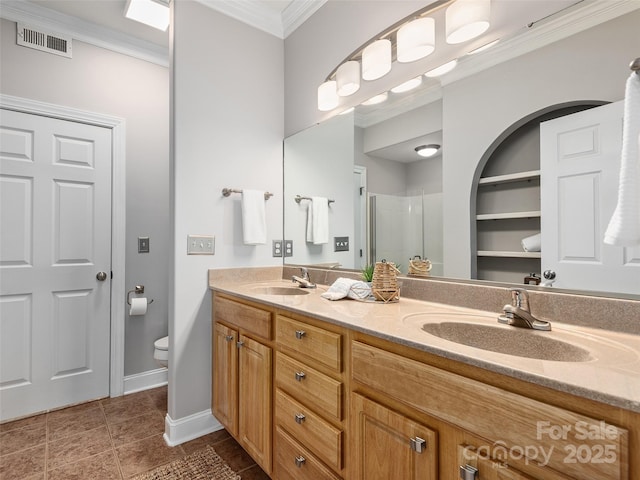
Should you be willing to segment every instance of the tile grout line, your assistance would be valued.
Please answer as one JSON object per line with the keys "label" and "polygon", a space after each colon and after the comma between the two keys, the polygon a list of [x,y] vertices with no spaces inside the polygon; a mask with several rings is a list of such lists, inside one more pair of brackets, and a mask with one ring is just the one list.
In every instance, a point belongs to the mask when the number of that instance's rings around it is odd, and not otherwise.
{"label": "tile grout line", "polygon": [[111,429],[111,425],[107,417],[102,401],[100,401],[100,409],[104,418],[107,429],[109,435],[111,446],[112,454],[114,458],[116,466],[118,470],[121,480],[124,480],[125,478],[115,444],[112,433]]}

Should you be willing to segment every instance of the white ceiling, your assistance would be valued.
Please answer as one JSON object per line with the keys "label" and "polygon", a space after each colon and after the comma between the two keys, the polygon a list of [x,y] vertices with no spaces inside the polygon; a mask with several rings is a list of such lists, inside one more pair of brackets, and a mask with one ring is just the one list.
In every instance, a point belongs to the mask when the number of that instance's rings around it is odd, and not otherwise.
{"label": "white ceiling", "polygon": [[[195,0],[200,3],[283,39],[327,1],[325,0]],[[23,3],[29,3],[70,16],[126,34],[133,36],[158,45],[168,47],[168,32],[162,32],[153,28],[125,18],[123,14],[127,0],[23,0]]]}

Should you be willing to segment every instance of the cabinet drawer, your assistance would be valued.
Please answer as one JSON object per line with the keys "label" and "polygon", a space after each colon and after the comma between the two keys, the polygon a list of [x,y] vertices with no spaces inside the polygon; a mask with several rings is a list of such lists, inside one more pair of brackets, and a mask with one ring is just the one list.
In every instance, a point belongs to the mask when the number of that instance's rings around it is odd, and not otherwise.
{"label": "cabinet drawer", "polygon": [[[464,445],[458,445],[458,461],[460,478],[463,478],[463,469],[467,468],[471,472],[475,469],[477,473],[475,478],[486,480],[535,480],[534,478],[524,474],[514,469],[506,463],[494,460],[478,452],[475,448]],[[472,478],[474,473],[470,473],[470,478]]]}
{"label": "cabinet drawer", "polygon": [[286,430],[300,443],[305,446],[330,466],[339,471],[342,467],[342,431],[329,424],[312,411],[278,389],[276,395],[276,422]]}
{"label": "cabinet drawer", "polygon": [[313,407],[317,410],[338,420],[342,420],[342,383],[329,377],[299,361],[277,351],[276,360],[276,385],[306,405]]}
{"label": "cabinet drawer", "polygon": [[[596,480],[622,480],[628,478],[627,463],[629,450],[627,430],[571,411],[547,404],[440,369],[360,342],[352,342],[352,375],[354,379],[390,396],[417,410],[442,419],[467,431],[492,442],[499,442],[508,449],[532,447],[550,453],[545,466],[570,478]],[[587,455],[597,455],[604,460],[601,454],[604,448],[610,461],[584,462],[574,454],[579,449]],[[519,468],[522,463],[533,459],[514,459],[513,463]]]}
{"label": "cabinet drawer", "polygon": [[339,477],[326,467],[312,454],[306,449],[293,440],[288,434],[278,427],[276,431],[275,446],[276,444],[275,461],[275,478],[279,480],[339,480]]}
{"label": "cabinet drawer", "polygon": [[341,353],[342,335],[292,319],[281,315],[276,315],[276,328],[275,337],[277,342],[282,346],[314,359],[313,360],[337,371],[342,371],[342,358]]}
{"label": "cabinet drawer", "polygon": [[215,295],[214,298],[213,308],[216,321],[221,321],[228,324],[233,325],[252,333],[267,340],[271,340],[271,312],[237,302]]}

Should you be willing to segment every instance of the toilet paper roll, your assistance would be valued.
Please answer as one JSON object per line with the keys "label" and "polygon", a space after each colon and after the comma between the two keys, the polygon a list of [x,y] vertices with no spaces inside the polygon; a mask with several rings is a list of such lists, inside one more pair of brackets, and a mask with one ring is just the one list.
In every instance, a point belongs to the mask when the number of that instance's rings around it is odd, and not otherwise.
{"label": "toilet paper roll", "polygon": [[131,303],[129,315],[132,316],[138,315],[142,315],[146,314],[148,302],[146,297],[131,298]]}
{"label": "toilet paper roll", "polygon": [[539,233],[534,235],[527,237],[521,240],[522,247],[525,252],[541,252],[541,234]]}

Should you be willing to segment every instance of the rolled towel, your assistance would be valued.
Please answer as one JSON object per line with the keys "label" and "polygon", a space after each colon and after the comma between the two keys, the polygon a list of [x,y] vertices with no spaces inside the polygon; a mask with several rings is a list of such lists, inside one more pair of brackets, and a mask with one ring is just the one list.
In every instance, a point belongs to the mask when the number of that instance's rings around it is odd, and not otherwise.
{"label": "rolled towel", "polygon": [[371,295],[371,288],[366,282],[352,279],[340,277],[334,282],[327,291],[321,294],[321,297],[331,300],[338,300],[346,297],[356,299],[365,299]]}
{"label": "rolled towel", "polygon": [[624,106],[624,117],[621,159],[617,205],[604,236],[604,243],[619,246],[633,246],[640,245],[640,74],[633,72],[626,83]]}
{"label": "rolled towel", "polygon": [[526,252],[541,252],[541,233],[539,233],[534,235],[527,237],[521,240],[522,249]]}

